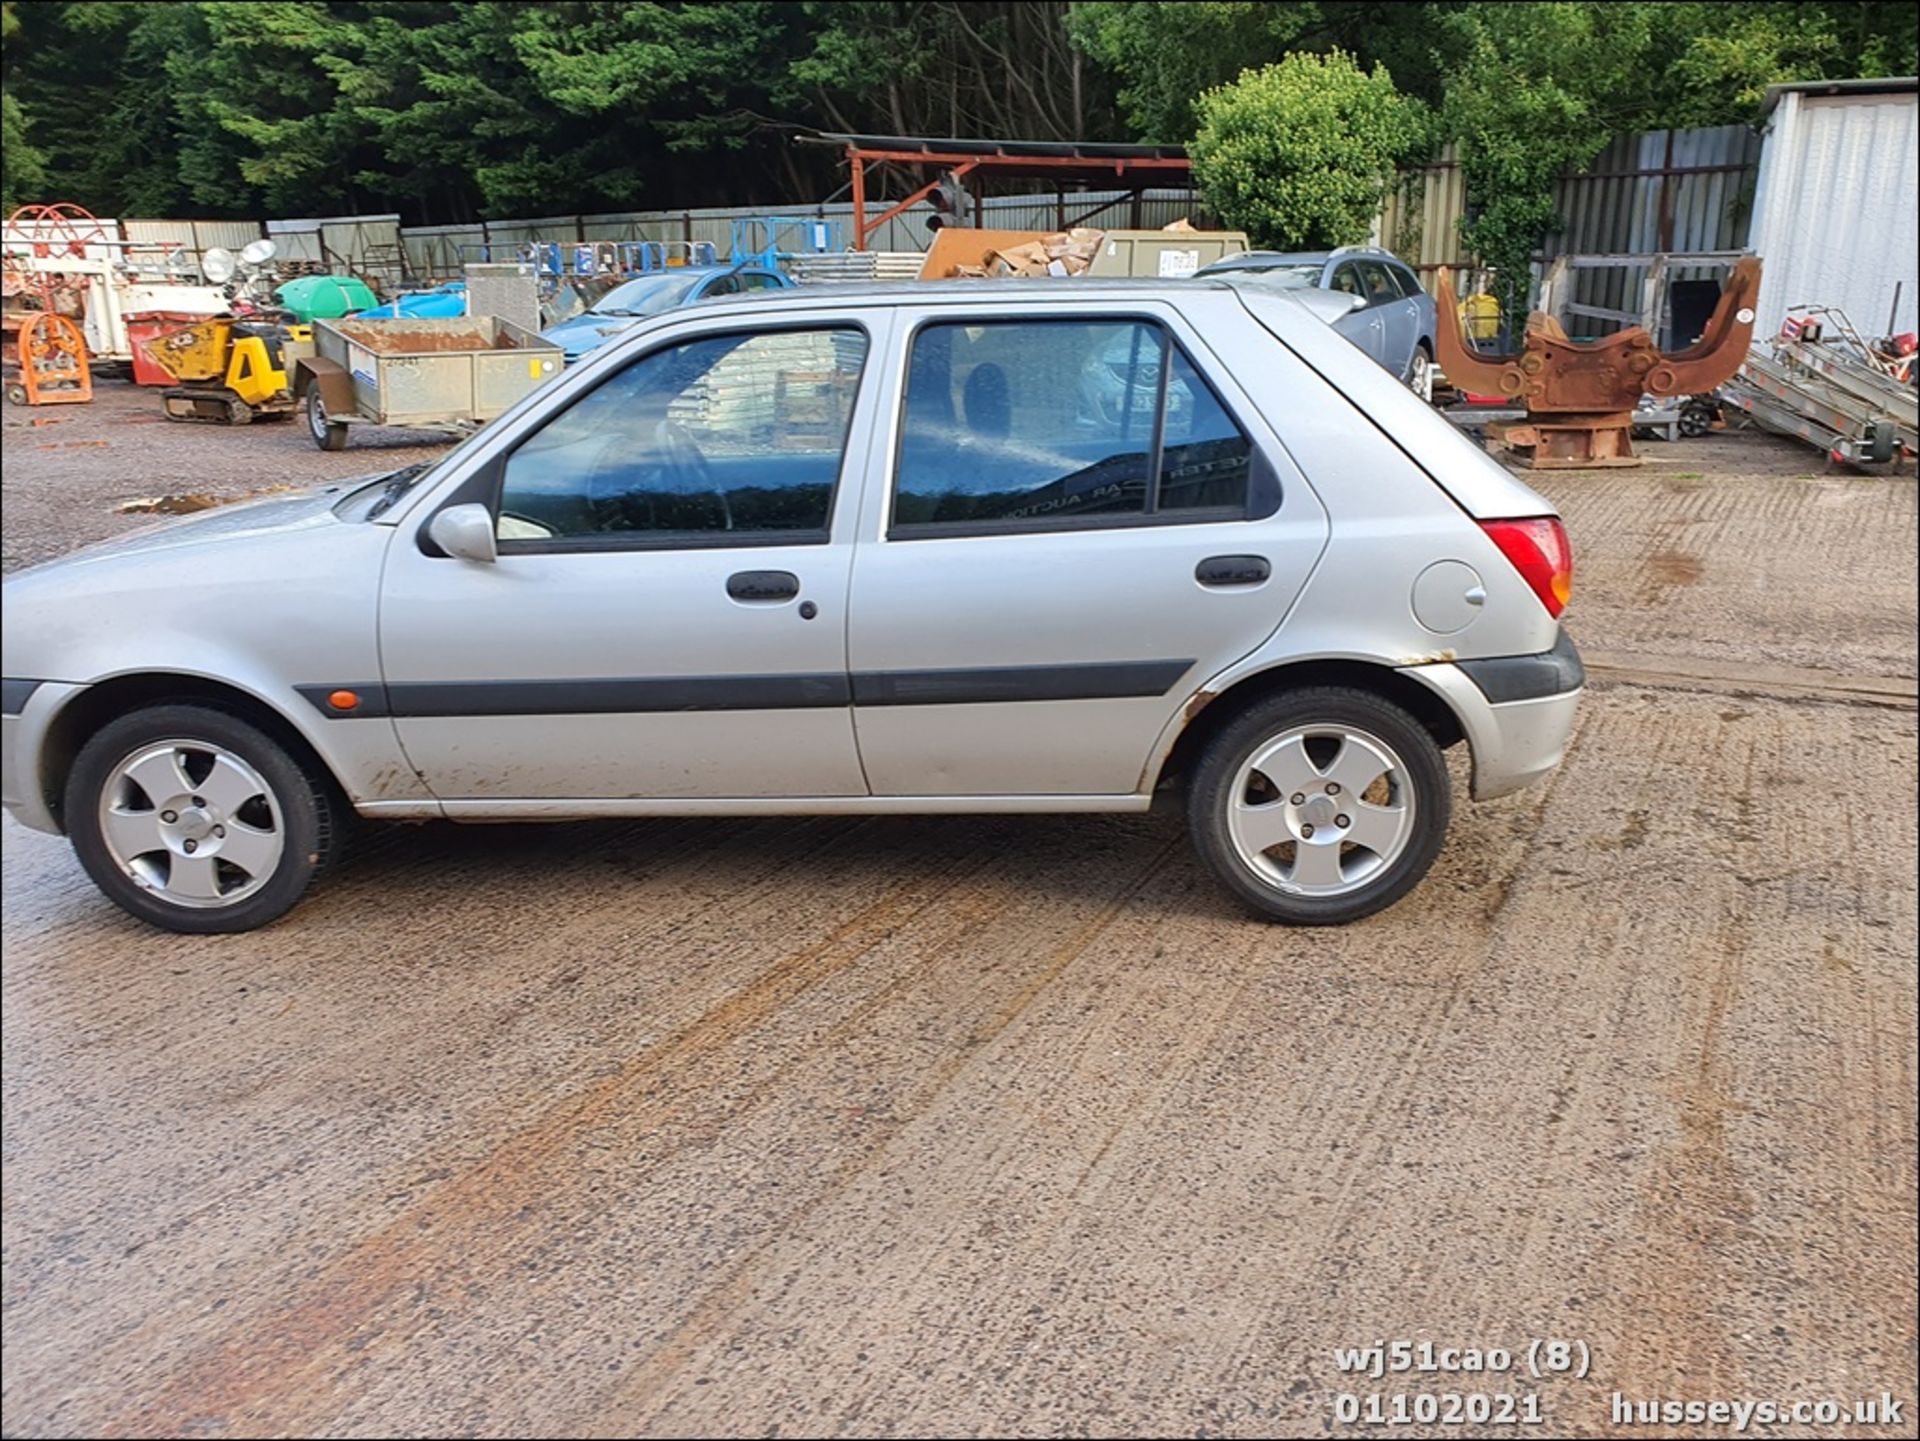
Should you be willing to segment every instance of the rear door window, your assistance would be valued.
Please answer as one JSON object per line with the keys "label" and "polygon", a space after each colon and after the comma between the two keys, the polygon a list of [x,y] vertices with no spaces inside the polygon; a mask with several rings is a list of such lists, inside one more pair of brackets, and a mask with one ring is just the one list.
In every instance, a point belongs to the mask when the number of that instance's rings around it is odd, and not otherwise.
{"label": "rear door window", "polygon": [[910,360],[890,533],[894,537],[1245,516],[1254,451],[1249,438],[1163,327],[1146,320],[1116,319],[931,323],[915,333]]}
{"label": "rear door window", "polygon": [[1398,285],[1390,274],[1389,267],[1377,261],[1363,261],[1355,263],[1361,272],[1366,300],[1369,305],[1387,304],[1403,298]]}

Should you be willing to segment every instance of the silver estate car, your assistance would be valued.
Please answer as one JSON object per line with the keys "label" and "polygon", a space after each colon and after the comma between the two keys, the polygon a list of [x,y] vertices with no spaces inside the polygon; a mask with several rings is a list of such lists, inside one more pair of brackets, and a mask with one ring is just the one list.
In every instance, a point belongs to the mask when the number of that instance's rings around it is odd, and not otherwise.
{"label": "silver estate car", "polygon": [[1335,329],[1396,375],[1425,400],[1433,399],[1438,316],[1436,304],[1406,263],[1388,251],[1354,245],[1326,252],[1287,253],[1256,251],[1226,257],[1197,272],[1200,277],[1236,280],[1288,290],[1319,291],[1339,305],[1331,310],[1330,322]]}
{"label": "silver estate car", "polygon": [[686,308],[640,323],[430,466],[206,512],[23,571],[4,584],[4,804],[26,826],[66,834],[99,888],[132,915],[179,932],[241,931],[281,916],[327,864],[351,819],[557,819],[604,816],[1145,811],[1159,794],[1184,804],[1199,854],[1230,891],[1262,916],[1298,924],[1347,922],[1393,904],[1420,881],[1444,840],[1452,802],[1443,749],[1465,745],[1476,800],[1535,782],[1560,762],[1584,679],[1561,622],[1572,558],[1554,509],[1283,290],[1208,282],[1079,281],[803,288]]}

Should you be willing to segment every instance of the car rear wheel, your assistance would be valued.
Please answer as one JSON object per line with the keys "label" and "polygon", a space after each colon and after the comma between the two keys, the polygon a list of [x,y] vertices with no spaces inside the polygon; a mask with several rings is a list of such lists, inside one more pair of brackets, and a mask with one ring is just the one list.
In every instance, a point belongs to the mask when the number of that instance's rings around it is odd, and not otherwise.
{"label": "car rear wheel", "polygon": [[1433,400],[1434,384],[1434,366],[1432,356],[1425,343],[1421,342],[1415,350],[1407,382],[1409,386],[1422,401],[1431,404]]}
{"label": "car rear wheel", "polygon": [[1363,918],[1394,904],[1420,881],[1439,852],[1450,819],[1451,793],[1444,761],[1430,733],[1408,713],[1377,695],[1349,688],[1311,687],[1270,697],[1228,724],[1205,750],[1188,789],[1189,821],[1196,847],[1213,872],[1258,916],[1291,924],[1339,924]]}
{"label": "car rear wheel", "polygon": [[324,779],[264,732],[234,714],[198,705],[152,706],[109,723],[81,748],[67,782],[64,816],[78,859],[101,890],[127,913],[166,929],[190,934],[247,931],[275,919],[292,907],[330,858],[339,830],[335,797]]}

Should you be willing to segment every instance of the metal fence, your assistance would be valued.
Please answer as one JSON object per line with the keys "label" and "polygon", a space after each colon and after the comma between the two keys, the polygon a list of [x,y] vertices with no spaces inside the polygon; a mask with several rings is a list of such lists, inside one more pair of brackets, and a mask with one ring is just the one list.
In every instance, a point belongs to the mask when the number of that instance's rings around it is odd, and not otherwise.
{"label": "metal fence", "polygon": [[196,220],[127,220],[121,226],[125,238],[135,245],[145,247],[173,247],[185,253],[196,265],[206,250],[218,247],[236,253],[262,236],[261,224],[252,221]]}
{"label": "metal fence", "polygon": [[279,260],[320,266],[330,270],[348,271],[399,284],[403,274],[400,215],[385,215],[269,220],[264,223],[267,236],[275,242]]}
{"label": "metal fence", "polygon": [[[420,280],[456,277],[464,261],[488,252],[498,260],[533,242],[638,241],[644,240],[708,242],[726,254],[736,221],[761,218],[818,219],[837,224],[843,238],[852,232],[851,202],[810,205],[705,208],[498,220],[456,225],[405,228],[401,234],[411,275]],[[1136,217],[1129,190],[990,196],[980,202],[980,221],[987,228],[1049,230],[1076,223],[1090,212],[1096,212],[1088,222],[1098,226],[1132,225]],[[925,221],[937,212],[924,203],[891,220],[871,235],[870,248],[885,251],[925,251],[932,238]],[[1204,213],[1196,195],[1185,189],[1143,191],[1137,217],[1140,225],[1154,229],[1184,217],[1200,218]]]}
{"label": "metal fence", "polygon": [[[1560,256],[1678,255],[1738,251],[1746,248],[1762,137],[1746,125],[1647,132],[1615,138],[1586,170],[1561,178],[1554,197],[1563,226],[1547,237],[1538,257],[1542,265]],[[1474,264],[1459,235],[1470,202],[1455,149],[1449,145],[1434,164],[1408,173],[1389,197],[1376,228],[1377,241],[1405,257],[1427,278],[1442,266],[1458,269]],[[1644,265],[1578,269],[1572,299],[1585,307],[1635,311],[1647,269]],[[1672,279],[1718,278],[1718,268],[1668,266]]]}

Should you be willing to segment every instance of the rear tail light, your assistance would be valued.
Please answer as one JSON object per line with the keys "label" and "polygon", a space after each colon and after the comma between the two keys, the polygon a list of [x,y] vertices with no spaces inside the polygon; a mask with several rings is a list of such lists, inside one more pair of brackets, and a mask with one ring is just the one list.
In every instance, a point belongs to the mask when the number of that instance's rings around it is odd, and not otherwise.
{"label": "rear tail light", "polygon": [[1558,617],[1566,606],[1571,592],[1573,563],[1571,550],[1562,522],[1553,516],[1522,519],[1481,521],[1482,528],[1534,591],[1551,617]]}

